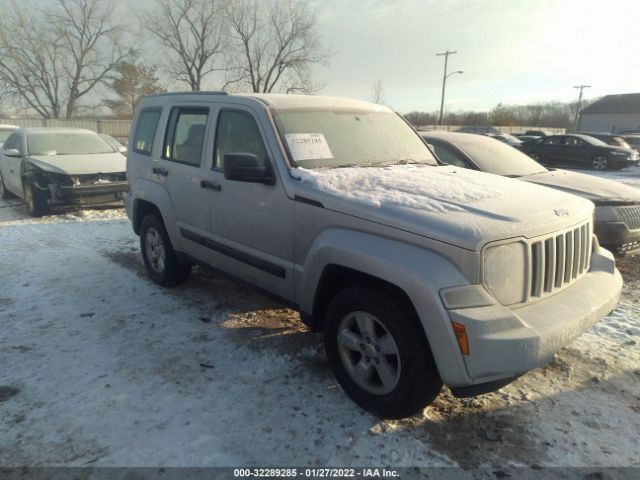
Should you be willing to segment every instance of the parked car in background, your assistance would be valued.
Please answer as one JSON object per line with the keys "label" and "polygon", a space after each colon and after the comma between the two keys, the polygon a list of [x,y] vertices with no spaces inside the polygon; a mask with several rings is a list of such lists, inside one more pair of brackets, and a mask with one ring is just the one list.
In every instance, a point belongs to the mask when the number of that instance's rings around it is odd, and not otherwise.
{"label": "parked car in background", "polygon": [[537,140],[523,143],[522,150],[535,160],[546,165],[555,165],[582,168],[590,168],[598,170],[618,169],[637,164],[640,160],[638,152],[608,145],[600,140],[587,135],[577,134],[567,134],[543,137]]}
{"label": "parked car in background", "polygon": [[523,142],[519,139],[514,136],[506,134],[490,134],[488,133],[484,135],[502,142],[506,144],[519,149]]}
{"label": "parked car in background", "polygon": [[19,126],[0,124],[0,146],[4,143],[9,136],[16,130],[20,128]]}
{"label": "parked car in background", "polygon": [[629,144],[622,136],[613,134],[601,133],[597,133],[583,132],[582,134],[598,139],[610,146],[614,146],[630,150],[634,150]]}
{"label": "parked car in background", "polygon": [[514,136],[520,140],[522,142],[524,142],[534,140],[541,138],[540,136],[536,136],[521,134],[515,134]]}
{"label": "parked car in background", "polygon": [[595,205],[594,230],[600,244],[620,254],[640,251],[640,190],[618,182],[580,173],[546,168],[521,152],[504,146],[493,140],[472,135],[444,132],[423,132],[422,136],[433,147],[438,158],[444,163],[514,178],[575,194],[592,201]]}
{"label": "parked car in background", "polygon": [[26,128],[17,130],[11,134],[4,144],[0,160],[0,197],[5,198],[13,194],[24,199],[29,213],[34,216],[42,215],[54,206],[75,204],[80,205],[119,202],[127,190],[126,173],[126,158],[116,150],[97,134],[89,130],[70,128]]}
{"label": "parked car in background", "polygon": [[117,151],[122,154],[126,154],[127,151],[127,147],[111,135],[100,133],[99,135]]}
{"label": "parked car in background", "polygon": [[[150,95],[141,100],[135,115],[127,161],[129,192],[124,199],[134,232],[140,236],[141,254],[149,277],[161,286],[185,282],[194,263],[208,265],[277,296],[298,311],[313,331],[323,331],[327,357],[338,381],[355,402],[383,417],[402,417],[414,414],[435,399],[445,382],[457,396],[470,396],[500,388],[528,370],[549,362],[557,351],[615,307],[623,284],[611,253],[601,248],[593,234],[593,204],[577,196],[485,173],[439,165],[424,141],[401,117],[387,107],[353,100],[318,96],[197,92]],[[540,263],[541,254],[549,258],[557,252],[565,262]]]}
{"label": "parked car in background", "polygon": [[624,134],[626,135],[621,135],[630,147],[640,152],[640,134]]}
{"label": "parked car in background", "polygon": [[527,136],[536,137],[543,137],[547,136],[547,133],[545,131],[541,130],[526,130],[523,135]]}

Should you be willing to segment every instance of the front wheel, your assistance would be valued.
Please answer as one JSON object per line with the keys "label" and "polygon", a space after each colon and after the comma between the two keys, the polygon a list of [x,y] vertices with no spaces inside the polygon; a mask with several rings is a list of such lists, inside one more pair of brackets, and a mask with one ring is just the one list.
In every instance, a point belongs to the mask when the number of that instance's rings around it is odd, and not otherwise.
{"label": "front wheel", "polygon": [[595,157],[594,157],[592,161],[592,165],[593,169],[598,170],[606,170],[608,167],[608,161],[606,157],[600,155]]}
{"label": "front wheel", "polygon": [[143,259],[146,270],[150,278],[155,282],[164,286],[173,286],[182,283],[189,277],[191,270],[191,266],[181,263],[174,252],[163,222],[156,214],[149,214],[142,220],[140,232],[140,246]]}
{"label": "front wheel", "polygon": [[441,390],[442,384],[425,334],[413,309],[404,299],[387,289],[353,286],[344,290],[333,298],[327,308],[324,319],[324,338],[327,355],[335,376],[347,394],[357,403],[367,410],[384,418],[403,418],[417,413],[434,400]]}
{"label": "front wheel", "polygon": [[23,185],[24,199],[27,210],[30,215],[34,217],[38,217],[44,215],[48,210],[48,206],[44,194],[38,188],[26,182]]}

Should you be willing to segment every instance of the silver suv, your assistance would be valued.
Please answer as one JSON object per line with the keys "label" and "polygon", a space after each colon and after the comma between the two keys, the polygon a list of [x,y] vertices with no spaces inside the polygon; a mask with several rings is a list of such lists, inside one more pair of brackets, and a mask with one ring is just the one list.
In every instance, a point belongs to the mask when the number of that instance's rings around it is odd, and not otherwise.
{"label": "silver suv", "polygon": [[458,397],[494,391],[522,374],[551,360],[553,354],[614,308],[623,284],[611,254],[599,246],[592,232],[593,204],[587,200],[540,186],[450,166],[440,166],[418,134],[389,108],[352,100],[314,96],[276,95],[232,95],[202,92],[147,96],[138,107],[128,149],[127,175],[130,191],[125,201],[149,276],[160,285],[175,285],[188,278],[192,264],[205,264],[267,291],[298,309],[304,322],[314,331],[323,331],[327,355],[337,379],[349,396],[369,411],[388,418],[410,416],[432,401],[445,382]]}

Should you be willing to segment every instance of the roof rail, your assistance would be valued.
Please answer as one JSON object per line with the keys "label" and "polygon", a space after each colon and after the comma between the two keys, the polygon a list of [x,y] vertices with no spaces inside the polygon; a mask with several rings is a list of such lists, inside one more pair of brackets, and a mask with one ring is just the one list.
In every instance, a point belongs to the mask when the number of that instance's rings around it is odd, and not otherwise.
{"label": "roof rail", "polygon": [[228,92],[222,91],[183,91],[179,92],[175,92],[159,93],[147,95],[147,97],[170,96],[194,95],[229,95]]}

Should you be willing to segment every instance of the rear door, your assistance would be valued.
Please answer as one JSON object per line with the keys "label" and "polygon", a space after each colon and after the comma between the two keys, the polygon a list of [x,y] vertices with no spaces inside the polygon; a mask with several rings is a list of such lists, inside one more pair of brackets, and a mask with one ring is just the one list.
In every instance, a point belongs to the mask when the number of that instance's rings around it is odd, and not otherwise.
{"label": "rear door", "polygon": [[564,155],[562,142],[563,136],[550,136],[552,137],[547,137],[541,142],[540,153],[541,159],[544,162],[554,164],[563,164]]}
{"label": "rear door", "polygon": [[206,171],[206,163],[204,159],[205,146],[212,114],[213,105],[200,103],[196,104],[179,104],[171,106],[168,113],[160,120],[165,122],[160,156],[151,160],[151,181],[161,184],[168,192],[176,214],[178,231],[184,227],[200,233],[206,232],[209,226],[209,213],[204,190],[200,185]]}

